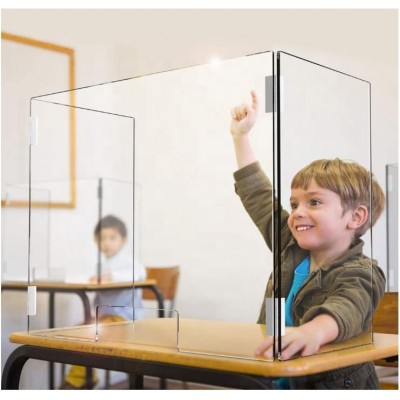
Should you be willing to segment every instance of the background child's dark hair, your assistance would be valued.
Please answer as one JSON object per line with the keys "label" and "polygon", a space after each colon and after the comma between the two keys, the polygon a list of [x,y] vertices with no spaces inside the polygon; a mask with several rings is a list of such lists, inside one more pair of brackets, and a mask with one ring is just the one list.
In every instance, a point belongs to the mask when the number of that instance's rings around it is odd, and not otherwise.
{"label": "background child's dark hair", "polygon": [[108,215],[104,217],[97,223],[97,224],[94,230],[94,235],[97,240],[100,238],[100,233],[102,229],[107,228],[111,228],[116,229],[123,238],[127,238],[127,229],[125,223],[120,219],[112,215]]}

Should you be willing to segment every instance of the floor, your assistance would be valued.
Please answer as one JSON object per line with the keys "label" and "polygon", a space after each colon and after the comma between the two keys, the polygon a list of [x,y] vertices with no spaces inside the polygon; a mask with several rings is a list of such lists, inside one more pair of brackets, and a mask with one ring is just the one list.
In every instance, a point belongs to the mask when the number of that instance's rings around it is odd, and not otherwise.
{"label": "floor", "polygon": [[[167,389],[172,390],[224,390],[225,388],[194,383],[189,382],[185,382],[168,379],[167,382]],[[160,390],[160,382],[159,378],[150,377],[144,376],[144,390]],[[123,381],[119,382],[110,386],[110,389],[115,390],[124,390],[128,389],[128,379]]]}

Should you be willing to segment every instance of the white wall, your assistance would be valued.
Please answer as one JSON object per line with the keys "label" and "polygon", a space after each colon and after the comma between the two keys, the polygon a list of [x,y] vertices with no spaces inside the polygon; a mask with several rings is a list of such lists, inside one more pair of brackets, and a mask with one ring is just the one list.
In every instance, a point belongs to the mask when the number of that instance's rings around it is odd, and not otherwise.
{"label": "white wall", "polygon": [[[372,83],[372,122],[374,171],[381,185],[385,188],[385,164],[398,162],[397,118],[397,59],[398,53],[396,12],[388,10],[150,10],[78,10],[61,11],[41,10],[2,10],[2,30],[13,33],[50,41],[74,48],[76,52],[76,83],[77,87],[206,62],[214,55],[227,58],[268,50],[283,50],[365,79]],[[22,330],[26,328],[25,303],[20,294],[3,293],[2,298],[2,364],[13,345],[8,344],[7,337],[9,332]],[[187,280],[199,272],[187,262],[183,267],[181,286],[178,295],[177,310],[189,310],[204,297],[192,297],[193,289]],[[377,225],[374,240],[374,255],[386,271],[386,226],[384,215]],[[81,319],[71,311],[79,306],[79,300],[63,296],[56,307],[67,316],[64,322],[77,323]],[[257,258],[263,257],[265,247],[249,221],[242,240],[257,247]],[[210,265],[210,275],[214,274],[216,267],[219,279],[232,275],[230,265]],[[214,304],[203,304],[204,313],[211,317],[224,318],[224,310],[216,308]],[[24,387],[39,388],[45,385],[32,374],[24,374]],[[233,148],[231,155],[224,155],[222,170],[234,172]],[[243,296],[241,307],[242,317],[250,308],[255,316],[253,300]],[[143,262],[152,264],[151,250],[143,250]],[[46,308],[46,299],[43,294],[38,307]],[[7,183],[7,171],[2,170],[2,180]],[[41,366],[40,376],[44,376],[47,367]],[[247,224],[246,216],[242,214],[243,224]],[[228,125],[224,134],[229,138]],[[260,280],[258,291],[264,285]]]}

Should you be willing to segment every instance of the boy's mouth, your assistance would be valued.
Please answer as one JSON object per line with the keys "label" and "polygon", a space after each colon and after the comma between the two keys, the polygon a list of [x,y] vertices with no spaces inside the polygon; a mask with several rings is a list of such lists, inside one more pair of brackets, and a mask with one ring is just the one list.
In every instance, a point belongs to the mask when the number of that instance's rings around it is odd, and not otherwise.
{"label": "boy's mouth", "polygon": [[297,232],[304,231],[308,230],[312,228],[312,226],[308,225],[298,225],[300,226],[296,226],[295,228]]}

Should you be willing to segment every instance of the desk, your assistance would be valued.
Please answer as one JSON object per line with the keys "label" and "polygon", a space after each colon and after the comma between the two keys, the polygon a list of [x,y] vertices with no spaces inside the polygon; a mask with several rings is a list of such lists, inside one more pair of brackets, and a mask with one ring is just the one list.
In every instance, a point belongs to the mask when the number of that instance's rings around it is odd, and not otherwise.
{"label": "desk", "polygon": [[[144,281],[128,282],[112,282],[100,284],[84,283],[45,282],[32,282],[30,286],[36,286],[38,292],[45,292],[49,293],[49,328],[54,328],[55,294],[58,293],[73,293],[78,295],[82,300],[84,311],[84,319],[85,323],[89,323],[91,320],[91,308],[87,293],[94,292],[114,290],[125,289],[129,289],[133,286],[136,288],[151,290],[155,295],[157,299],[159,310],[160,308],[159,316],[163,318],[163,313],[164,303],[163,296],[159,289],[157,288],[155,280],[142,280]],[[27,283],[23,281],[4,281],[1,285],[1,291],[27,291]]]}
{"label": "desk", "polygon": [[[265,361],[240,358],[216,356],[179,351],[174,342],[174,333],[177,321],[169,318],[154,320],[135,321],[136,327],[131,323],[108,324],[97,342],[84,340],[70,340],[68,336],[93,337],[94,325],[38,331],[29,334],[23,332],[10,334],[10,341],[21,345],[10,355],[3,369],[2,389],[18,389],[20,376],[24,363],[29,359],[33,359],[83,365],[84,366],[125,372],[135,376],[135,382],[139,389],[143,382],[143,375],[237,388],[255,389],[270,388],[271,379],[277,377],[295,377],[313,374],[382,358],[398,355],[398,335],[374,334],[374,343],[286,361]],[[259,332],[259,325],[253,324],[228,323],[231,334],[229,340],[232,344],[232,352],[243,342],[243,333],[248,331],[250,343]],[[224,330],[226,326],[224,322],[180,319],[179,323],[180,333],[187,332],[204,324],[218,333]],[[329,345],[329,350],[342,349],[344,345]],[[184,340],[190,348],[190,334]],[[211,343],[210,348],[218,348],[218,343]],[[157,343],[146,343],[146,340],[154,341],[157,337]],[[134,335],[139,329],[140,335],[136,339]],[[357,338],[353,338],[353,344],[357,345]],[[233,324],[238,330],[231,330]],[[216,335],[218,341],[222,335]]]}
{"label": "desk", "polygon": [[[110,282],[101,284],[93,283],[75,283],[53,282],[45,282],[35,281],[30,284],[36,287],[38,292],[45,292],[49,293],[49,309],[48,313],[49,323],[49,328],[54,328],[55,324],[55,293],[73,293],[77,295],[81,298],[84,310],[84,319],[85,323],[90,323],[92,319],[90,303],[88,298],[87,293],[122,289],[129,289],[133,286],[136,288],[151,290],[155,295],[157,299],[159,311],[159,317],[164,317],[164,302],[162,294],[156,285],[156,280],[142,280],[144,281],[128,282]],[[4,281],[1,285],[1,291],[27,291],[27,282],[21,281]],[[54,372],[53,363],[50,363],[49,370],[49,385],[50,389],[54,389]]]}

